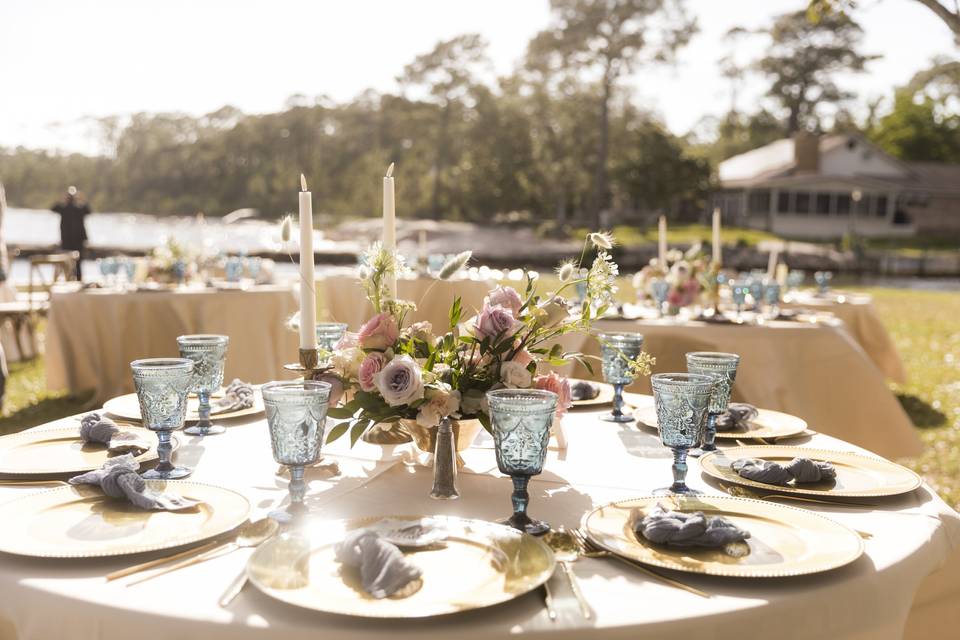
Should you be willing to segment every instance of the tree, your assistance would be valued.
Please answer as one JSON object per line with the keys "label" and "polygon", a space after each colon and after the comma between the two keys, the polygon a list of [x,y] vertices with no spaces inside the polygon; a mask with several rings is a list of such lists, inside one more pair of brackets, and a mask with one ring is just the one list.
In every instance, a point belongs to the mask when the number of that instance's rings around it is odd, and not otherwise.
{"label": "tree", "polygon": [[755,68],[772,81],[767,94],[779,104],[786,115],[786,132],[789,136],[802,129],[818,129],[820,125],[819,107],[825,104],[839,105],[855,96],[835,83],[835,75],[840,72],[864,72],[866,63],[876,57],[862,54],[857,51],[862,38],[862,28],[846,15],[835,13],[824,16],[816,23],[809,22],[804,11],[780,16],[766,33],[770,39],[770,46],[765,57],[756,62]]}
{"label": "tree", "polygon": [[647,63],[671,62],[676,51],[687,43],[696,31],[696,21],[686,16],[681,0],[551,0],[553,24],[534,38],[529,47],[530,57],[543,59],[546,66],[574,73],[585,73],[598,83],[598,120],[599,136],[594,163],[593,193],[591,201],[591,210],[594,226],[599,228],[601,211],[605,209],[609,201],[608,168],[610,144],[610,105],[619,80],[638,66]]}
{"label": "tree", "polygon": [[[960,5],[954,0],[952,8],[939,0],[915,0],[932,11],[952,32],[956,41],[960,46]],[[816,22],[827,16],[841,14],[846,14],[851,10],[856,8],[856,0],[809,0],[807,13],[811,22]]]}
{"label": "tree", "polygon": [[911,161],[960,162],[960,116],[938,113],[933,99],[917,96],[917,99],[908,91],[901,90],[896,94],[893,111],[880,119],[878,124],[870,133],[870,139],[887,152],[900,159]]}
{"label": "tree", "polygon": [[451,143],[453,139],[451,132],[456,111],[463,106],[475,84],[478,71],[489,65],[486,55],[486,43],[479,34],[465,34],[437,44],[432,51],[419,56],[405,68],[399,80],[403,87],[419,86],[427,91],[430,98],[441,107],[440,122],[436,134],[436,155],[433,170],[433,192],[431,200],[432,213],[436,218],[440,215],[446,171],[452,156]]}

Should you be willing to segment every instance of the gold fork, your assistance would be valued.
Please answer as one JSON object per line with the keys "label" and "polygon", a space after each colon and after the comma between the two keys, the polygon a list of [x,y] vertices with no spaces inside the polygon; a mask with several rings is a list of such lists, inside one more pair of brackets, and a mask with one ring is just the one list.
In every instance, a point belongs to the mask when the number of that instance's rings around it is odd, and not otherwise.
{"label": "gold fork", "polygon": [[638,570],[664,583],[705,598],[711,598],[710,594],[657,572],[641,563],[597,547],[593,542],[588,539],[583,531],[577,528],[569,530],[582,549],[582,556],[590,558],[614,558],[633,568]]}

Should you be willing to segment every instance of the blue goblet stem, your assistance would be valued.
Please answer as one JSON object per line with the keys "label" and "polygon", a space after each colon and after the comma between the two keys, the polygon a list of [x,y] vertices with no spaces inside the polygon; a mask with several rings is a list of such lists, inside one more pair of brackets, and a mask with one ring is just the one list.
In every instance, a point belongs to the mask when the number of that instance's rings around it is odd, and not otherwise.
{"label": "blue goblet stem", "polygon": [[688,467],[686,462],[688,450],[686,447],[674,447],[673,450],[674,459],[672,469],[674,481],[670,489],[673,493],[688,493],[692,490],[685,483]]}
{"label": "blue goblet stem", "polygon": [[622,411],[623,403],[623,398],[622,396],[624,385],[619,383],[614,385],[613,411],[612,412],[613,417],[617,419],[622,419],[624,415]]}
{"label": "blue goblet stem", "polygon": [[199,419],[197,425],[198,429],[204,432],[208,431],[211,425],[210,420],[210,413],[211,409],[210,402],[210,392],[205,390],[201,390],[197,392],[199,403],[198,411]]}
{"label": "blue goblet stem", "polygon": [[529,494],[527,488],[530,477],[525,475],[511,475],[514,489],[511,498],[514,512],[508,521],[509,525],[523,532],[532,521],[526,513],[529,502]]}
{"label": "blue goblet stem", "polygon": [[704,441],[700,449],[704,452],[716,451],[717,449],[715,444],[716,432],[716,425],[719,414],[713,412],[709,412],[708,416],[706,428],[704,435]]}
{"label": "blue goblet stem", "polygon": [[156,472],[165,473],[172,472],[175,468],[171,461],[172,450],[171,433],[168,431],[157,431],[158,443],[157,453],[158,457],[158,463],[155,468]]}
{"label": "blue goblet stem", "polygon": [[304,474],[305,470],[303,465],[295,465],[290,467],[290,481],[288,486],[288,490],[290,498],[290,507],[292,511],[303,507],[304,499],[306,492],[306,483],[304,480]]}

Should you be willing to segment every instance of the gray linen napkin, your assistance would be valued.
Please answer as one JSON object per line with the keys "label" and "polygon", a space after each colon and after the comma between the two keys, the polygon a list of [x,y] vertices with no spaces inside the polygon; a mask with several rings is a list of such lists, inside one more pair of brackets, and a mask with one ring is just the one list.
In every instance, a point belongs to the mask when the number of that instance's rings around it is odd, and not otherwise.
{"label": "gray linen napkin", "polygon": [[786,485],[792,480],[798,483],[813,483],[836,478],[836,470],[831,463],[799,457],[783,465],[772,461],[750,458],[738,459],[731,464],[731,468],[742,477],[767,484]]}
{"label": "gray linen napkin", "polygon": [[110,419],[97,413],[91,413],[86,415],[81,419],[80,436],[83,441],[104,444],[110,453],[117,454],[130,453],[137,457],[150,449],[151,444],[133,433],[121,431],[119,427]]}
{"label": "gray linen napkin", "polygon": [[754,406],[744,403],[730,403],[726,412],[718,416],[716,422],[716,430],[723,432],[735,429],[746,429],[750,420],[752,420],[757,417],[758,411]]}
{"label": "gray linen napkin", "polygon": [[99,486],[107,496],[115,498],[124,498],[143,510],[156,510],[177,511],[193,508],[201,502],[173,494],[158,492],[147,487],[145,481],[137,472],[139,465],[130,454],[109,458],[100,469],[88,472],[69,479],[70,484],[87,484]]}
{"label": "gray linen napkin", "polygon": [[235,378],[227,387],[223,397],[211,403],[211,415],[241,410],[251,408],[254,403],[254,393],[252,385]]}
{"label": "gray linen napkin", "polygon": [[397,546],[385,540],[375,531],[367,529],[359,529],[347,533],[346,537],[336,547],[336,559],[344,565],[360,570],[362,588],[377,600],[393,595],[421,576],[421,570],[406,559]]}
{"label": "gray linen napkin", "polygon": [[586,381],[579,381],[571,386],[571,396],[572,400],[576,401],[591,400],[599,396],[600,390],[599,386]]}
{"label": "gray linen napkin", "polygon": [[730,555],[745,555],[743,550],[730,548],[737,543],[742,543],[751,536],[749,532],[741,529],[724,518],[717,516],[707,516],[701,512],[686,513],[668,510],[658,503],[653,509],[634,525],[636,534],[657,544],[682,547],[722,548]]}

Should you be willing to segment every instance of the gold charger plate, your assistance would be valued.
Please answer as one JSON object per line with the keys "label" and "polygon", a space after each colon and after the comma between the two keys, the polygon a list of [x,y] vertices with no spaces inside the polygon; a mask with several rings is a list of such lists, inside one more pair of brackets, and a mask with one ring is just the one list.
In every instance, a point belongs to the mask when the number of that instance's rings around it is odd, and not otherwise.
{"label": "gold charger plate", "polygon": [[[840,451],[788,446],[770,445],[732,448],[707,454],[699,458],[700,469],[708,475],[729,483],[772,491],[821,497],[880,497],[898,495],[912,491],[922,484],[920,476],[905,467],[881,458]],[[836,479],[829,482],[782,486],[758,482],[742,477],[729,466],[739,458],[756,458],[784,463],[797,457],[802,457],[829,462],[833,465],[837,473]]]}
{"label": "gold charger plate", "polygon": [[595,398],[584,400],[572,400],[573,408],[580,408],[601,406],[610,404],[613,400],[614,396],[613,386],[607,383],[570,378],[569,381],[571,387],[578,382],[587,382],[599,388],[599,395]]}
{"label": "gold charger plate", "polygon": [[[27,476],[69,474],[77,474],[100,468],[109,456],[105,445],[85,444],[79,436],[79,424],[70,427],[34,429],[6,436],[0,437],[0,476]],[[149,462],[157,459],[155,434],[147,429],[121,424],[121,430],[135,433],[154,446],[134,459],[141,463]],[[172,442],[174,450],[181,444],[174,435]]]}
{"label": "gold charger plate", "polygon": [[[591,540],[608,551],[649,565],[686,572],[718,576],[744,578],[768,578],[804,575],[836,569],[856,560],[864,551],[863,540],[852,530],[819,514],[798,508],[766,502],[725,496],[677,496],[657,497],[649,496],[615,502],[598,508],[584,516],[584,529]],[[658,503],[685,512],[701,511],[709,516],[721,516],[751,533],[747,541],[749,553],[741,557],[734,557],[715,549],[680,548],[654,544],[635,534],[632,528],[634,521]]]}
{"label": "gold charger plate", "polygon": [[247,520],[251,506],[245,497],[231,490],[213,485],[181,480],[177,481],[146,481],[149,487],[166,490],[203,502],[194,509],[176,512],[141,510],[123,500],[107,497],[96,486],[69,486],[28,494],[0,504],[0,522],[5,522],[0,542],[0,552],[26,556],[52,558],[81,558],[119,556],[167,549],[195,543],[218,536],[234,529]]}
{"label": "gold charger plate", "polygon": [[[371,618],[421,618],[448,614],[490,606],[517,598],[542,585],[553,574],[555,563],[553,553],[541,540],[504,526],[478,520],[438,516],[428,518],[450,532],[445,544],[418,550],[403,550],[422,571],[420,588],[408,596],[376,599],[365,592],[353,570],[342,567],[335,559],[334,548],[348,530],[371,525],[385,518],[317,522],[302,534],[286,533],[263,543],[251,556],[247,568],[250,581],[268,596],[299,607],[330,613]],[[390,516],[390,519],[419,520],[421,516]]]}
{"label": "gold charger plate", "polygon": [[[103,406],[103,410],[111,415],[128,420],[141,421],[141,416],[139,402],[135,392],[110,399]],[[254,386],[254,403],[252,407],[245,409],[211,415],[211,420],[214,421],[258,414],[264,411],[262,396],[259,388]],[[199,401],[195,396],[191,395],[188,399],[186,422],[195,422],[200,419],[198,413]],[[215,394],[214,399],[219,396]]]}
{"label": "gold charger plate", "polygon": [[[807,428],[807,422],[801,418],[786,413],[765,409],[758,409],[758,416],[749,423],[749,428],[744,430],[717,431],[716,438],[720,440],[730,440],[760,438],[782,438],[802,434]],[[649,396],[649,403],[645,403],[635,409],[633,415],[638,423],[653,429],[658,429],[657,416],[652,396]]]}

